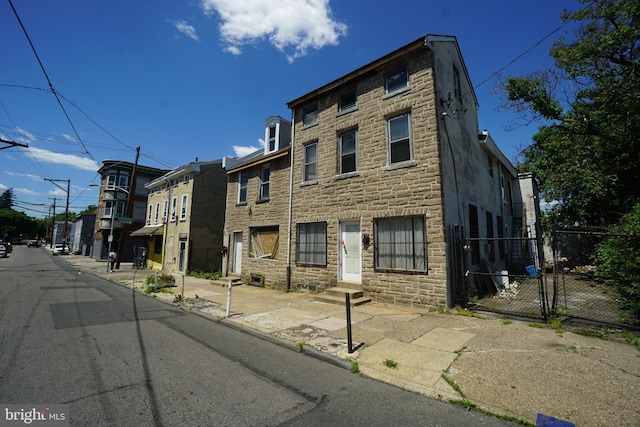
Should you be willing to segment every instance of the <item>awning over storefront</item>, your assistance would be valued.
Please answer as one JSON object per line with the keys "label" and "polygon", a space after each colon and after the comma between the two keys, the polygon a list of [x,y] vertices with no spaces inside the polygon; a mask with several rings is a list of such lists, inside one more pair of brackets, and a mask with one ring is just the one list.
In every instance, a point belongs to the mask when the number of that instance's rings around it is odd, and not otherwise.
{"label": "awning over storefront", "polygon": [[163,233],[163,229],[164,225],[155,225],[151,226],[145,226],[141,228],[130,233],[131,236],[149,236],[162,235]]}

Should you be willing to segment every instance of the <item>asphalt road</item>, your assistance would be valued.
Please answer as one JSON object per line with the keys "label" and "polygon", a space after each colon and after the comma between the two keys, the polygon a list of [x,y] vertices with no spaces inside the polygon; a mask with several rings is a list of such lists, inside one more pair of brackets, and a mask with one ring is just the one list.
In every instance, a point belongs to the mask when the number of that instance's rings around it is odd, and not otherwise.
{"label": "asphalt road", "polygon": [[16,246],[8,259],[0,259],[0,404],[69,404],[70,425],[79,426],[329,426],[500,426],[513,424],[402,390],[349,372],[333,365],[223,325],[72,268],[59,256],[53,257],[47,249]]}

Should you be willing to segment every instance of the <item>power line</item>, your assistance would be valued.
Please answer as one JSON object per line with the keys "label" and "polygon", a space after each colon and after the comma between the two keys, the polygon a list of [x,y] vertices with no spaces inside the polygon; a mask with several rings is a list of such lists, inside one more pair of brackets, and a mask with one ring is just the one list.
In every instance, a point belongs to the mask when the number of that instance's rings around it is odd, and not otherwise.
{"label": "power line", "polygon": [[42,62],[39,57],[35,48],[11,0],[8,0],[14,14],[22,30],[45,77],[51,91],[55,97],[62,111],[76,136],[78,140],[83,147],[86,153],[99,168],[99,165],[95,158],[91,154],[86,147],[75,126],[71,120],[60,99],[46,71]]}
{"label": "power line", "polygon": [[564,27],[567,23],[563,23],[563,24],[559,26],[555,29],[549,33],[537,42],[531,47],[523,52],[505,65],[496,71],[487,78],[473,88],[477,89],[514,63],[522,57],[524,56],[541,44],[544,41]]}

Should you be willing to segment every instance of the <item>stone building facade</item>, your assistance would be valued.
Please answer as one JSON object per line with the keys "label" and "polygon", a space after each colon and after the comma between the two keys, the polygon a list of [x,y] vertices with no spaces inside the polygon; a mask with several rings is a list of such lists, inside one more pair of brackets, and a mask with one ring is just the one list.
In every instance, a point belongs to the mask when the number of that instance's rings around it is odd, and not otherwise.
{"label": "stone building facade", "polygon": [[287,240],[289,203],[291,122],[277,116],[273,116],[265,121],[265,148],[241,158],[227,163],[228,188],[227,193],[224,245],[226,252],[223,269],[224,274],[235,274],[257,285],[283,288],[287,275],[286,260],[289,249]]}
{"label": "stone building facade", "polygon": [[150,182],[146,185],[148,193],[145,226],[133,232],[133,236],[146,236],[145,262],[149,268],[171,272],[187,272],[195,270],[206,272],[220,271],[222,266],[222,257],[221,250],[223,242],[224,212],[226,197],[226,176],[222,160],[196,161],[177,168]]}
{"label": "stone building facade", "polygon": [[[266,152],[244,162],[244,166],[229,169],[226,244],[231,255],[243,256],[241,265],[229,269],[244,277],[264,271],[266,286],[290,290],[309,290],[320,292],[332,287],[358,289],[375,301],[429,310],[452,305],[454,300],[449,247],[451,227],[463,227],[466,236],[511,236],[521,215],[516,206],[521,205],[517,173],[487,133],[479,131],[477,100],[455,37],[427,35],[290,102],[288,106],[292,111],[292,144],[277,164],[278,196],[263,205],[256,204],[260,169],[269,159]],[[238,239],[242,233],[251,235],[253,227],[270,227],[278,236],[277,259],[266,259],[251,253],[251,239]],[[240,170],[247,170],[249,196],[243,220],[235,217],[239,207],[237,190],[242,188]],[[481,268],[474,260],[492,256],[490,246],[475,246],[469,255],[471,268]],[[272,194],[277,185],[272,177]],[[496,268],[504,261],[497,257]]]}

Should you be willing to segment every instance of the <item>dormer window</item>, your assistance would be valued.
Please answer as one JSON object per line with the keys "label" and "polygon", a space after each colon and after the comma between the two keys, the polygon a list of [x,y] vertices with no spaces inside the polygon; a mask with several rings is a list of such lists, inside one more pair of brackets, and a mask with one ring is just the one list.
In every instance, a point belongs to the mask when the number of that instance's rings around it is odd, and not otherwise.
{"label": "dormer window", "polygon": [[281,150],[290,144],[291,134],[291,126],[290,122],[278,116],[271,116],[265,121],[264,154],[266,155]]}
{"label": "dormer window", "polygon": [[275,123],[268,128],[268,133],[267,146],[268,152],[270,152],[275,151],[277,146],[276,142],[276,136],[277,134],[276,129],[277,127]]}

